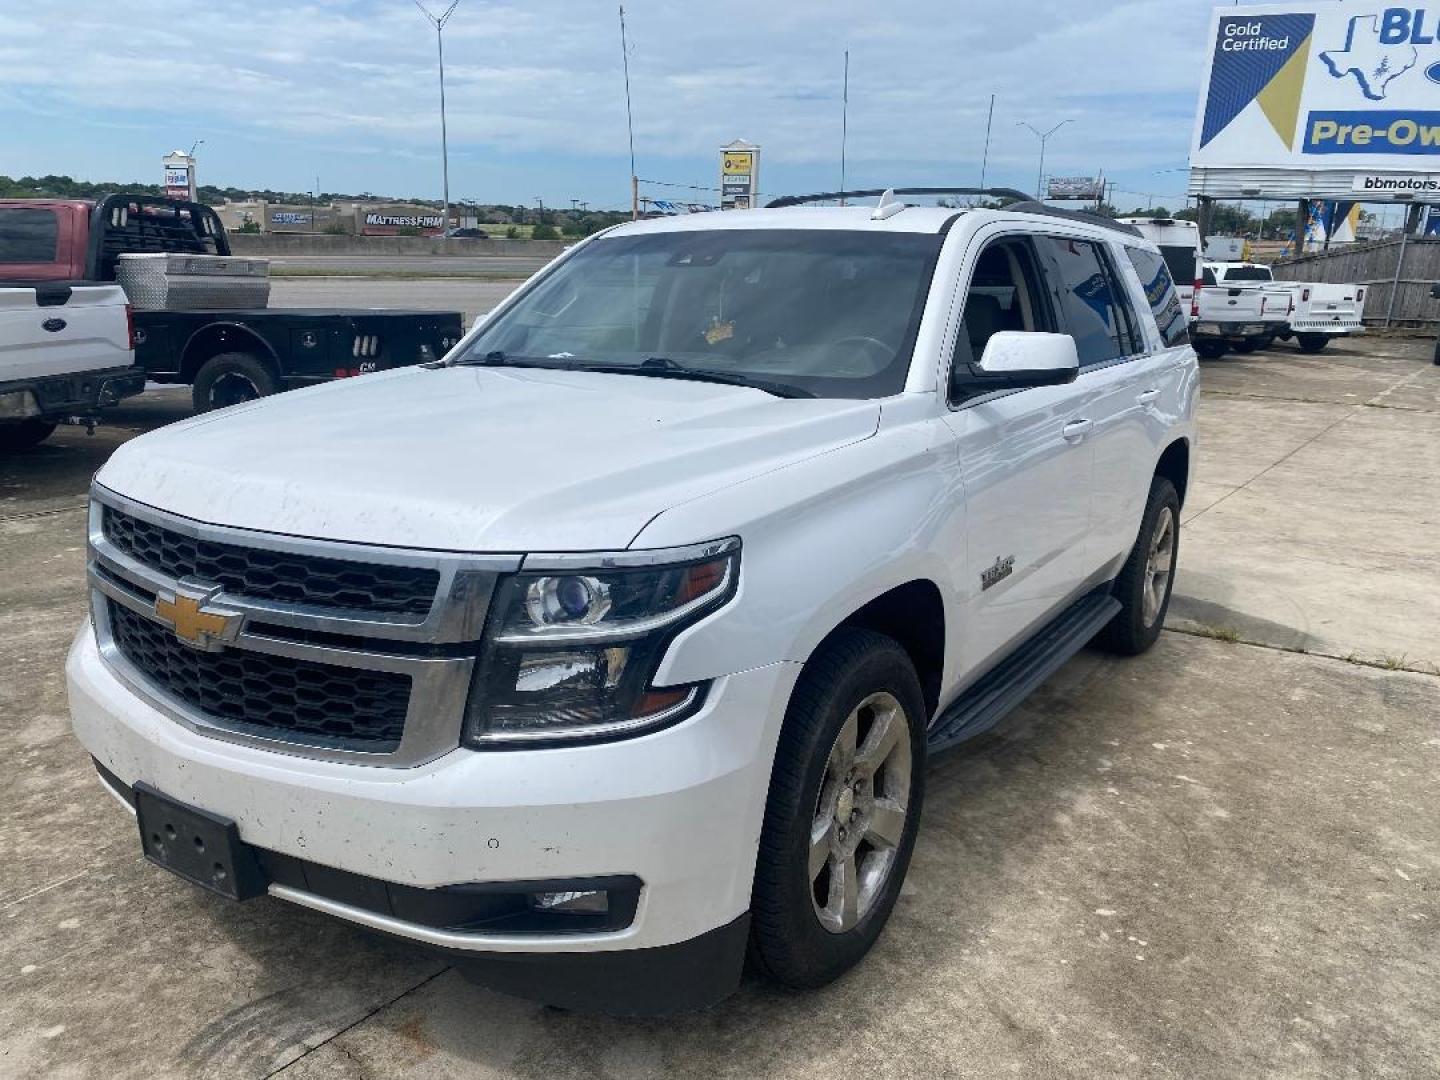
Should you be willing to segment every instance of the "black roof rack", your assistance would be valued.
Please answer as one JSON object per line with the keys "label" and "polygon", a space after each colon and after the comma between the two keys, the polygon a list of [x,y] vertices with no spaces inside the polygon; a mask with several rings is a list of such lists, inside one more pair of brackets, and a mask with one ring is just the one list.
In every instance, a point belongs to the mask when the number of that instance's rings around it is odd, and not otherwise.
{"label": "black roof rack", "polygon": [[882,196],[889,190],[894,196],[915,195],[957,195],[982,196],[1019,201],[1029,200],[1030,195],[1010,188],[946,187],[913,187],[888,189],[864,189],[785,196],[774,199],[767,204],[767,208],[782,208],[816,202]]}
{"label": "black roof rack", "polygon": [[778,197],[768,203],[766,208],[782,208],[817,202],[882,196],[888,193],[895,196],[914,195],[968,195],[1014,200],[1001,208],[1007,211],[1042,215],[1080,221],[1108,228],[1138,237],[1144,236],[1137,228],[1098,213],[1054,207],[1034,199],[1028,194],[1009,188],[941,187],[915,187],[887,189],[863,189]]}
{"label": "black roof rack", "polygon": [[1143,237],[1142,233],[1132,225],[1125,224],[1104,215],[1089,211],[1072,210],[1051,206],[1042,202],[1029,199],[1003,208],[1008,211],[1043,215],[1079,221],[1108,228],[1138,237]]}

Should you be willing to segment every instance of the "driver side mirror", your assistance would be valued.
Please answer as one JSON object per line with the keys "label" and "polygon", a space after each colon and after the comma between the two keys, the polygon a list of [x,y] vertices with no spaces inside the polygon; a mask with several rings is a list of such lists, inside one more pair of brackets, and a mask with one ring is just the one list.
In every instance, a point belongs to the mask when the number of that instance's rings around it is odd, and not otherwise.
{"label": "driver side mirror", "polygon": [[1075,380],[1080,367],[1074,339],[1070,335],[1040,332],[998,331],[989,338],[979,362],[955,365],[951,374],[952,390],[958,389],[970,394],[1001,390],[1066,384]]}

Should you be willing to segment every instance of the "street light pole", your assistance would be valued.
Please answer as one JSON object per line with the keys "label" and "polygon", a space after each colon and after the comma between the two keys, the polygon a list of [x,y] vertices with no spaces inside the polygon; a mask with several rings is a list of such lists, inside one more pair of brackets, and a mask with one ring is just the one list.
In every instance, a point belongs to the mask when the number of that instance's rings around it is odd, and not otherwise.
{"label": "street light pole", "polygon": [[437,34],[437,53],[439,65],[440,106],[442,131],[442,148],[443,208],[441,236],[442,242],[448,237],[449,225],[448,147],[443,56],[443,29],[461,0],[453,0],[443,14],[437,17],[424,7],[420,0],[414,0],[417,7],[434,26]]}
{"label": "street light pole", "polygon": [[1037,199],[1043,199],[1043,182],[1046,145],[1050,137],[1063,126],[1072,121],[1068,119],[1062,121],[1043,133],[1027,122],[1022,121],[1017,122],[1018,126],[1022,126],[1030,130],[1040,140],[1040,158],[1036,192]]}

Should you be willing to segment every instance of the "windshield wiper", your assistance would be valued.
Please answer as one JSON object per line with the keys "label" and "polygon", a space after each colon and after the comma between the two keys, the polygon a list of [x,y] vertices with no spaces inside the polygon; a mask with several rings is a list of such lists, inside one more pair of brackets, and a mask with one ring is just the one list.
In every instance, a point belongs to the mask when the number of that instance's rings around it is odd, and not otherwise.
{"label": "windshield wiper", "polygon": [[638,365],[581,366],[577,369],[620,374],[627,374],[708,382],[732,386],[752,388],[783,398],[812,398],[816,396],[811,392],[788,384],[703,368],[693,368],[663,356],[651,356]]}
{"label": "windshield wiper", "polygon": [[502,350],[493,350],[480,356],[466,355],[451,361],[451,366],[528,366],[519,358],[511,357]]}
{"label": "windshield wiper", "polygon": [[644,376],[699,381],[755,389],[782,398],[815,398],[812,392],[788,384],[709,369],[689,367],[667,357],[651,356],[638,365],[624,364],[591,364],[556,358],[513,357],[500,350],[493,350],[480,356],[466,356],[450,362],[451,366],[506,366]]}

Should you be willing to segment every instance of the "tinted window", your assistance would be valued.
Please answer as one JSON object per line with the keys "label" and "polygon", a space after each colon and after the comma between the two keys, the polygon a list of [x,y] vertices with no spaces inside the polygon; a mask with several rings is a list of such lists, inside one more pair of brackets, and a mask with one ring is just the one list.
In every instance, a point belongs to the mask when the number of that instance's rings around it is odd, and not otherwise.
{"label": "tinted window", "polygon": [[1273,281],[1272,273],[1268,267],[1231,267],[1224,270],[1224,278],[1228,281]]}
{"label": "tinted window", "polygon": [[1126,253],[1140,280],[1163,341],[1168,346],[1183,344],[1188,340],[1188,320],[1183,310],[1173,281],[1165,260],[1154,252],[1127,246]]}
{"label": "tinted window", "polygon": [[470,358],[502,353],[508,362],[549,367],[634,369],[637,375],[653,374],[655,357],[692,369],[773,384],[824,397],[869,398],[898,393],[903,387],[915,334],[941,238],[933,234],[850,231],[717,229],[616,236],[592,241],[559,265],[483,331],[470,346]]}
{"label": "tinted window", "polygon": [[1216,286],[1217,282],[1214,273],[1210,268],[1203,269],[1202,280],[1202,286]]}
{"label": "tinted window", "polygon": [[1057,272],[1066,324],[1065,329],[1074,338],[1081,367],[1120,358],[1129,352],[1124,343],[1128,326],[1115,289],[1097,245],[1089,241],[1060,237],[1052,237],[1045,240]]}
{"label": "tinted window", "polygon": [[[964,312],[952,360],[952,371],[963,370],[981,357],[991,336],[998,331],[1055,332],[1056,326],[1037,266],[1034,251],[1028,239],[1015,237],[988,244],[977,259],[967,291]],[[965,392],[982,392],[973,387],[957,386],[952,379],[951,402],[957,401]]]}
{"label": "tinted window", "polygon": [[58,218],[52,210],[28,208],[0,209],[0,263],[50,263],[56,260],[58,242]]}
{"label": "tinted window", "polygon": [[1192,284],[1198,276],[1196,272],[1196,249],[1192,246],[1161,245],[1160,250],[1173,281]]}

